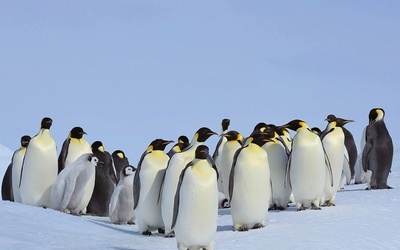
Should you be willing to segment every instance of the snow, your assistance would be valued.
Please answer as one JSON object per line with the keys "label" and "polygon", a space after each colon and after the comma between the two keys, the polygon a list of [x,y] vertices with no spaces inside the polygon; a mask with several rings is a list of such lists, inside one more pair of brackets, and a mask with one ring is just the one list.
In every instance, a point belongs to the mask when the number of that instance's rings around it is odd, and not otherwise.
{"label": "snow", "polygon": [[[335,207],[326,207],[319,211],[309,210],[297,212],[293,203],[287,210],[279,212],[271,211],[267,213],[267,224],[265,228],[243,232],[232,232],[232,221],[229,208],[219,210],[217,234],[215,240],[216,249],[333,249],[398,249],[400,245],[400,237],[397,229],[400,218],[398,211],[400,204],[400,169],[399,150],[396,150],[391,173],[388,182],[394,189],[365,191],[366,184],[345,186],[344,190],[338,192]],[[81,216],[73,216],[50,209],[46,209],[4,201],[0,201],[0,240],[2,249],[96,249],[176,249],[176,239],[164,238],[162,234],[155,233],[151,236],[139,235],[137,225],[113,225],[107,217]],[[10,156],[10,151],[0,144],[0,159],[4,159]]]}

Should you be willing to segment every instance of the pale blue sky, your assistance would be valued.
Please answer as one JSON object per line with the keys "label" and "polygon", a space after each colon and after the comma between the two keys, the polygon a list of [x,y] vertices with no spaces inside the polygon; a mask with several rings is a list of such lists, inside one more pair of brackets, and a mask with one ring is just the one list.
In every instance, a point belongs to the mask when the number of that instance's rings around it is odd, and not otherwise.
{"label": "pale blue sky", "polygon": [[[331,113],[344,118],[355,119],[356,123],[347,126],[354,134],[358,144],[363,127],[367,124],[369,109],[382,106],[386,111],[386,121],[394,139],[399,139],[400,75],[400,1],[161,1],[0,1],[0,99],[2,122],[0,133],[0,142],[14,151],[19,145],[19,139],[23,134],[35,135],[44,116],[53,118],[52,134],[60,148],[70,129],[75,126],[83,126],[88,141],[102,140],[108,151],[124,150],[134,166],[149,143],[156,138],[175,139],[183,133],[191,139],[194,132],[202,126],[207,126],[219,133],[222,118],[231,118],[231,127],[247,136],[258,122],[282,124],[296,118],[304,119],[312,126],[325,127],[325,117]],[[207,144],[214,148],[216,136]]]}

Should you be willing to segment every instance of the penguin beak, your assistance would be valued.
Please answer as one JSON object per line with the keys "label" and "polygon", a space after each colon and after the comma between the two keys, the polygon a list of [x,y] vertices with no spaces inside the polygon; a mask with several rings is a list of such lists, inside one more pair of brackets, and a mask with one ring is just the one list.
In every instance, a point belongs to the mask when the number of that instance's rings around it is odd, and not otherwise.
{"label": "penguin beak", "polygon": [[345,124],[351,122],[356,122],[353,120],[345,120],[345,122],[344,120]]}
{"label": "penguin beak", "polygon": [[162,144],[167,145],[174,142],[173,140],[169,140],[171,141],[166,141]]}

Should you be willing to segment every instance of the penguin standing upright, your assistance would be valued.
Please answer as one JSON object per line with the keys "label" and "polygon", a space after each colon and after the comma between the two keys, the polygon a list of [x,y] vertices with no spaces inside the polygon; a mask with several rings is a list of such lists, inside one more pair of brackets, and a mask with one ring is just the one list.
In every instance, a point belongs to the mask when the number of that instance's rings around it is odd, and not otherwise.
{"label": "penguin standing upright", "polygon": [[290,182],[298,211],[311,207],[311,209],[320,209],[320,199],[325,186],[326,170],[325,156],[324,151],[320,137],[311,131],[307,123],[301,120],[295,119],[283,126],[297,132],[292,141],[292,148],[287,165],[286,176],[290,176]]}
{"label": "penguin standing upright", "polygon": [[50,197],[51,187],[57,177],[58,171],[57,157],[56,144],[50,133],[50,128],[52,124],[52,118],[44,117],[41,122],[41,126],[38,134],[31,139],[27,148],[23,162],[21,173],[20,190],[21,200],[23,204],[41,207],[48,207],[50,202]]}
{"label": "penguin standing upright", "polygon": [[223,187],[223,192],[228,200],[229,202],[229,181],[232,164],[234,155],[237,150],[242,147],[242,143],[243,137],[240,133],[234,130],[231,130],[221,135],[228,140],[224,144],[220,156],[220,165],[217,165],[220,174],[220,178],[218,178],[222,181]]}
{"label": "penguin standing upright", "polygon": [[217,182],[218,176],[218,171],[214,165],[210,164],[209,157],[209,149],[206,145],[201,145],[196,148],[195,155],[195,159],[186,165],[180,176],[179,181],[174,200],[174,211],[172,224],[171,228],[174,230],[179,249],[191,249],[195,247],[199,249],[214,249],[214,240],[217,230],[218,208],[218,186]]}
{"label": "penguin standing upright", "polygon": [[70,213],[73,215],[78,215],[82,209],[81,205],[84,194],[84,189],[87,183],[95,171],[95,169],[99,161],[93,154],[88,153],[82,155],[61,172],[57,177],[52,187],[51,194],[51,208],[63,212]]}
{"label": "penguin standing upright", "polygon": [[262,147],[267,153],[270,172],[271,186],[272,190],[271,199],[270,210],[283,210],[287,207],[292,190],[291,185],[284,185],[286,168],[287,163],[288,159],[288,150],[284,141],[276,132],[278,129],[275,125],[269,124],[267,129],[263,131],[267,133],[267,137],[270,141],[265,143]]}
{"label": "penguin standing upright", "polygon": [[120,178],[119,182],[112,195],[111,200],[109,206],[109,217],[112,223],[117,224],[125,223],[130,224],[134,224],[135,216],[134,207],[133,184],[134,173],[137,169],[130,165],[126,165],[120,172]]}
{"label": "penguin standing upright", "polygon": [[234,230],[242,231],[246,231],[250,229],[257,229],[265,226],[265,220],[269,205],[271,193],[270,172],[267,153],[262,147],[269,140],[264,133],[259,132],[255,132],[247,139],[247,143],[239,149],[235,153],[230,174],[229,193]]}
{"label": "penguin standing upright", "polygon": [[161,200],[161,205],[162,219],[164,223],[165,227],[165,237],[174,237],[174,234],[171,228],[173,213],[174,202],[174,198],[180,174],[184,168],[190,161],[194,159],[195,154],[195,150],[199,145],[203,145],[206,140],[211,136],[217,134],[206,127],[201,127],[195,134],[189,146],[183,152],[174,154],[168,163],[167,169],[165,170],[165,174],[163,178],[163,182],[160,196]]}
{"label": "penguin standing upright", "polygon": [[146,150],[142,155],[135,173],[134,182],[134,206],[139,232],[144,235],[151,235],[153,230],[158,230],[158,232],[163,233],[164,231],[164,226],[161,214],[161,205],[158,201],[161,184],[163,176],[169,160],[169,158],[164,151],[165,147],[173,142],[161,139],[155,139],[150,144]]}
{"label": "penguin standing upright", "polygon": [[94,186],[91,197],[87,205],[87,213],[98,216],[109,216],[109,205],[113,191],[114,192],[115,187],[115,183],[111,177],[112,175],[116,179],[115,175],[115,171],[111,155],[105,150],[102,141],[95,141],[92,145],[92,151],[94,155],[98,158],[100,162],[98,167],[95,172],[95,179]]}
{"label": "penguin standing upright", "polygon": [[345,147],[345,151],[347,151],[347,160],[345,160],[344,165],[344,171],[346,174],[346,184],[348,185],[353,178],[354,180],[355,174],[355,166],[357,159],[358,154],[356,145],[352,134],[349,130],[344,127],[344,125],[350,122],[354,122],[353,120],[345,119],[337,117],[331,114],[327,116],[326,121],[331,122],[334,118],[339,123],[343,131],[345,139],[344,140]]}
{"label": "penguin standing upright", "polygon": [[31,140],[31,136],[25,135],[21,137],[21,147],[17,150],[14,153],[12,157],[12,188],[14,197],[14,201],[17,202],[21,203],[20,187],[21,171],[23,161],[29,141]]}
{"label": "penguin standing upright", "polygon": [[7,168],[5,173],[3,177],[2,184],[2,200],[6,201],[10,201],[14,202],[14,198],[12,186],[12,162]]}
{"label": "penguin standing upright", "polygon": [[80,127],[75,127],[71,129],[67,138],[64,142],[58,158],[58,171],[59,173],[67,166],[76,160],[80,155],[88,153],[92,153],[91,148],[89,144],[82,136],[87,133]]}
{"label": "penguin standing upright", "polygon": [[120,178],[120,176],[122,169],[129,165],[129,161],[125,154],[122,150],[116,150],[111,154],[115,169],[116,177],[117,179],[115,180],[112,178],[116,185],[117,183],[118,185]]}
{"label": "penguin standing upright", "polygon": [[341,178],[343,170],[343,163],[345,160],[345,154],[344,133],[342,129],[343,124],[339,122],[337,118],[331,118],[325,130],[320,135],[324,149],[330,164],[332,173],[333,181],[333,185],[331,185],[328,171],[326,174],[325,188],[321,196],[320,205],[325,206],[334,206],[337,190],[339,190]]}
{"label": "penguin standing upright", "polygon": [[365,141],[366,143],[362,153],[362,163],[363,169],[366,173],[366,178],[368,186],[367,189],[391,189],[391,187],[387,185],[388,176],[391,170],[393,155],[393,143],[384,121],[385,111],[381,108],[373,108],[369,114],[369,124],[366,128]]}

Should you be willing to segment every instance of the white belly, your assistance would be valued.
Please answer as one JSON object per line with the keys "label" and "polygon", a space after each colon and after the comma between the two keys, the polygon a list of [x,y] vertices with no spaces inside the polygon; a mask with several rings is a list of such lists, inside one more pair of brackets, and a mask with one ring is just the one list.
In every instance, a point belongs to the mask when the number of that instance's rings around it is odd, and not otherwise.
{"label": "white belly", "polygon": [[290,173],[290,179],[294,196],[296,203],[301,203],[306,207],[310,206],[312,202],[319,199],[323,191],[325,183],[326,168],[325,165],[324,153],[322,147],[322,143],[318,137],[314,140],[310,140],[306,143],[299,143],[295,137],[292,152]]}
{"label": "white belly", "polygon": [[54,183],[58,173],[58,167],[56,145],[52,138],[44,143],[41,140],[38,136],[31,139],[25,157],[20,188],[22,203],[30,205],[48,207],[50,200],[51,185]]}
{"label": "white belly", "polygon": [[270,176],[267,153],[262,148],[258,149],[263,151],[263,154],[244,154],[243,150],[248,150],[248,148],[242,150],[238,158],[237,163],[235,168],[234,185],[233,193],[231,201],[231,212],[234,226],[236,229],[240,226],[244,225],[251,228],[258,223],[264,224],[264,222],[268,208],[271,193]]}
{"label": "white belly", "polygon": [[21,171],[23,160],[26,150],[26,148],[22,148],[16,152],[13,157],[12,176],[12,190],[13,188],[14,201],[17,202],[21,203],[20,189],[19,185],[20,183]]}

